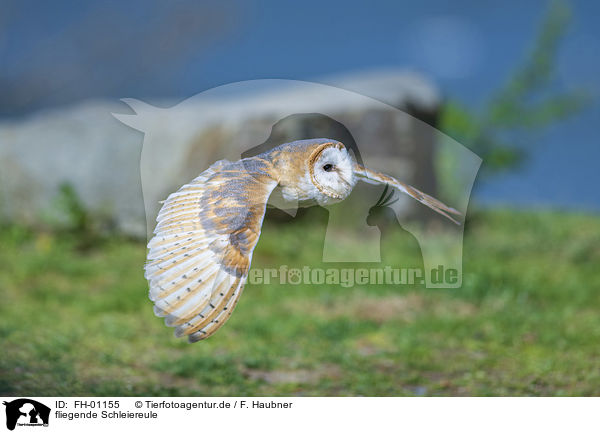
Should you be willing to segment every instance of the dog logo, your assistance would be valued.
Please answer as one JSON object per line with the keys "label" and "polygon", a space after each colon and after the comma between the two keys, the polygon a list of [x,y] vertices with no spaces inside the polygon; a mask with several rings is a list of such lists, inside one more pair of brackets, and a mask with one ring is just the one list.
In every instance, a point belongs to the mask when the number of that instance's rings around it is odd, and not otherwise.
{"label": "dog logo", "polygon": [[25,398],[13,400],[12,402],[2,402],[6,407],[6,425],[9,430],[14,430],[16,426],[48,426],[50,413],[51,409],[45,405],[34,400]]}

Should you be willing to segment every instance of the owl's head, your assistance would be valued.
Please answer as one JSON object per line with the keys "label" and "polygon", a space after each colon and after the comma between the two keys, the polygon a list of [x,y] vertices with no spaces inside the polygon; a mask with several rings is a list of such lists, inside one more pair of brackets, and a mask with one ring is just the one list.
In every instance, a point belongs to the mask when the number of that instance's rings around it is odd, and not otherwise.
{"label": "owl's head", "polygon": [[353,172],[354,161],[343,144],[337,141],[331,140],[327,140],[325,143],[317,144],[307,160],[307,165],[310,181],[316,190],[314,192],[316,201],[321,205],[328,204],[340,201],[344,199],[350,194],[356,183],[356,179]]}
{"label": "owl's head", "polygon": [[264,158],[269,159],[273,164],[279,184],[282,188],[283,197],[287,200],[315,201],[322,206],[344,200],[351,192],[357,181],[353,170],[354,162],[344,145],[340,142],[329,139],[308,139],[283,144],[264,154]]}

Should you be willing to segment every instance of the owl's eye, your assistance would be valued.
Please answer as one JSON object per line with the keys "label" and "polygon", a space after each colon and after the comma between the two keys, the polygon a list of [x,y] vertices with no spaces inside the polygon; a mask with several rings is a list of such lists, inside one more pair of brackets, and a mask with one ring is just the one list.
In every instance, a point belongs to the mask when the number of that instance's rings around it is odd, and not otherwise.
{"label": "owl's eye", "polygon": [[323,166],[323,170],[327,172],[330,172],[332,170],[333,166],[332,164],[326,164]]}

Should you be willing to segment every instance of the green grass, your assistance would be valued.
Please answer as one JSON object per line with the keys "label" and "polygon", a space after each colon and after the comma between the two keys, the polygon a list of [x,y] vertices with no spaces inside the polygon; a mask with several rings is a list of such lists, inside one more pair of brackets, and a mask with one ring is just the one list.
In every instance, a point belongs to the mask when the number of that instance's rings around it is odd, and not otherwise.
{"label": "green grass", "polygon": [[[143,243],[124,239],[106,239],[92,248],[82,249],[75,235],[30,231],[15,226],[0,229],[0,395],[477,395],[599,395],[600,385],[600,217],[546,212],[488,211],[476,214],[467,225],[464,249],[464,283],[461,289],[425,289],[421,287],[248,285],[230,321],[210,339],[194,344],[172,337],[172,331],[153,315],[142,270],[146,250]],[[266,223],[254,260],[253,267],[320,265],[325,226],[310,227],[307,221],[287,224]],[[414,242],[406,242],[403,233],[384,243],[383,259],[390,264],[415,258]]]}

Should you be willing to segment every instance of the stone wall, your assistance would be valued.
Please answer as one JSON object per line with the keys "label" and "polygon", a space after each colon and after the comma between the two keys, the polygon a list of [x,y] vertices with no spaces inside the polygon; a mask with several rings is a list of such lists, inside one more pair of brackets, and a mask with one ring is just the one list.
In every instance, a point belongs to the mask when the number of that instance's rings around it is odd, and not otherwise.
{"label": "stone wall", "polygon": [[[417,116],[433,124],[439,109],[439,98],[434,87],[419,75],[395,71],[378,72],[321,80],[322,84],[276,80],[263,80],[231,84],[205,92],[166,109],[132,100],[125,100],[134,113],[123,102],[92,101],[38,113],[25,119],[0,122],[0,211],[5,218],[31,224],[39,224],[53,207],[60,185],[66,183],[73,186],[85,207],[94,215],[111,218],[120,232],[135,236],[145,236],[159,207],[158,202],[218,159],[234,159],[258,153],[283,142],[302,138],[325,137],[338,139],[356,150],[356,155],[374,168],[386,171],[430,193],[435,193],[436,185],[432,165],[435,130],[412,116]],[[413,208],[407,199],[401,203],[408,213]]]}

